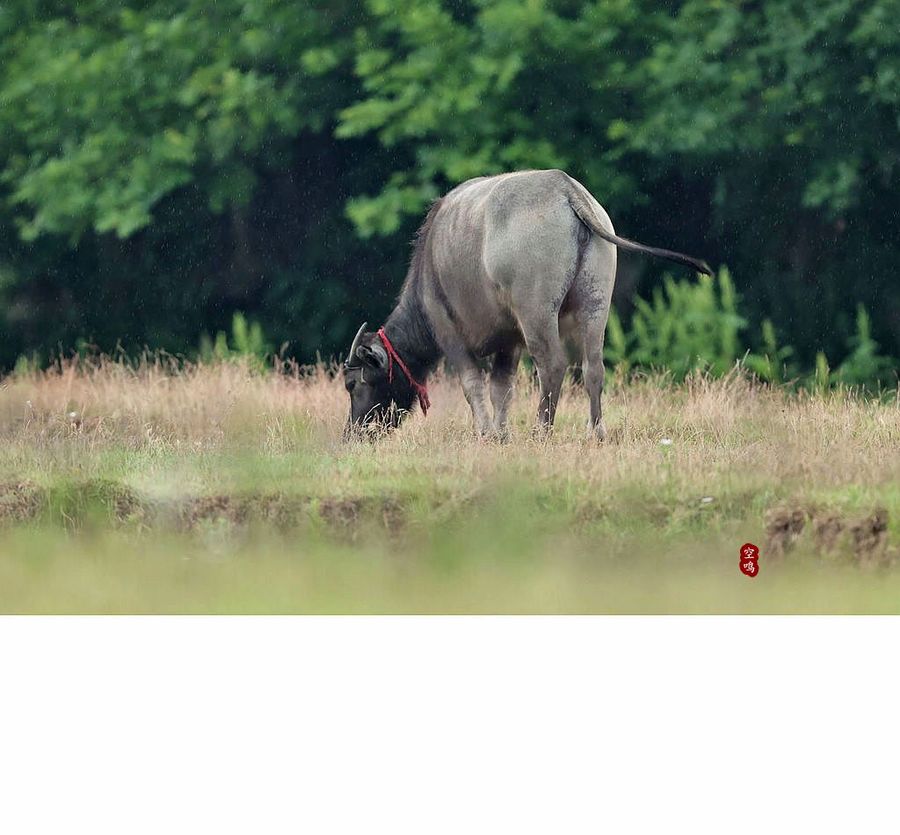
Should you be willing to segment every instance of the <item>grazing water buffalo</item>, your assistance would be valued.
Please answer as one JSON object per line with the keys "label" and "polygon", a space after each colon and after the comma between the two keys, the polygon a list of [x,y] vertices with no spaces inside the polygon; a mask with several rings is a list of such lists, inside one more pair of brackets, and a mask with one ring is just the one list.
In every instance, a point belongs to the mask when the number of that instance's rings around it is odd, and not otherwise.
{"label": "grazing water buffalo", "polygon": [[[606,212],[585,187],[560,170],[518,172],[468,180],[434,203],[418,233],[408,273],[395,309],[377,332],[365,332],[365,322],[353,340],[344,368],[345,383],[352,401],[348,429],[371,424],[394,428],[417,399],[424,413],[429,406],[426,378],[443,356],[456,368],[479,435],[505,436],[517,365],[523,346],[534,360],[540,383],[538,427],[552,427],[566,366],[566,356],[559,332],[560,315],[571,314],[583,347],[583,377],[590,403],[590,427],[601,440],[605,434],[600,403],[604,377],[603,342],[616,272],[617,247],[664,258],[710,274],[705,262],[682,254],[637,243],[617,236]],[[487,384],[478,361],[492,356],[490,385],[493,420],[487,406]]]}

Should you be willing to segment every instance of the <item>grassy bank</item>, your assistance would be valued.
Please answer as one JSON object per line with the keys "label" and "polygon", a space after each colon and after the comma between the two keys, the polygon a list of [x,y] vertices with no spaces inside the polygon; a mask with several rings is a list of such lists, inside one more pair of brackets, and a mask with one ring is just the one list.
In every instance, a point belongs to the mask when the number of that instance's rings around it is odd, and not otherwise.
{"label": "grassy bank", "polygon": [[[373,445],[339,440],[348,405],[341,384],[324,372],[257,375],[231,362],[176,370],[159,361],[136,368],[109,362],[7,379],[0,391],[0,611],[900,611],[900,406],[897,399],[865,400],[841,391],[815,395],[762,387],[736,374],[716,381],[698,376],[677,387],[659,378],[612,381],[606,398],[610,441],[597,446],[585,434],[586,401],[576,385],[565,390],[555,433],[547,442],[530,438],[535,396],[523,372],[511,443],[500,446],[471,439],[467,406],[453,381],[436,380],[428,420],[416,415],[397,433]],[[761,575],[751,581],[737,571],[737,548],[749,539],[762,547]]]}

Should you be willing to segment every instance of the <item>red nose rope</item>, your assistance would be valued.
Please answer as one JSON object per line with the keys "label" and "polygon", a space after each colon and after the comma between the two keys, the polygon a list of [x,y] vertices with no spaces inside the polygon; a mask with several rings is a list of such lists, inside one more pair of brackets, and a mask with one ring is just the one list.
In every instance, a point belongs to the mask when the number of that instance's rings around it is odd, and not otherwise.
{"label": "red nose rope", "polygon": [[428,396],[427,387],[424,383],[420,383],[414,378],[409,369],[399,355],[388,338],[382,326],[377,332],[386,350],[389,360],[389,382],[392,382],[393,365],[394,361],[399,365],[411,386],[417,394],[423,416],[427,416],[427,411],[431,404]]}

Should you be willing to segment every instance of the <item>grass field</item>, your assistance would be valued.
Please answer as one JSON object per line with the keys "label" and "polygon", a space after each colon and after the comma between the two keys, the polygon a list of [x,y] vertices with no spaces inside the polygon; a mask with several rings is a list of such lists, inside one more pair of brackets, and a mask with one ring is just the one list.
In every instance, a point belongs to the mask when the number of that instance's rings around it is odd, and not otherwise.
{"label": "grass field", "polygon": [[[232,363],[174,369],[161,360],[134,367],[107,361],[5,379],[0,390],[0,612],[900,612],[900,416],[898,396],[869,401],[841,391],[818,396],[762,387],[736,373],[718,381],[699,376],[677,386],[660,377],[610,381],[605,402],[609,440],[600,446],[586,437],[586,399],[575,384],[565,390],[554,435],[542,442],[529,434],[536,396],[522,371],[512,441],[504,446],[473,439],[467,407],[453,380],[435,380],[428,420],[416,414],[397,433],[374,444],[340,441],[348,403],[341,384],[321,368],[304,373],[260,375]],[[750,580],[738,571],[738,548],[748,540],[761,546],[760,575]]]}

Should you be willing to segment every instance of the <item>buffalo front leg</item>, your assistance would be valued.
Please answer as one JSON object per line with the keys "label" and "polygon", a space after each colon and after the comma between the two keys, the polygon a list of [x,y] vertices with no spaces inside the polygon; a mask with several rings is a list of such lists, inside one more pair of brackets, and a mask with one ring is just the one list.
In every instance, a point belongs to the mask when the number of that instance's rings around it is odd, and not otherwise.
{"label": "buffalo front leg", "polygon": [[537,428],[544,432],[552,428],[567,365],[565,351],[560,338],[558,316],[554,315],[534,322],[522,322],[527,349],[533,360],[538,373],[540,388],[540,398],[537,416]]}
{"label": "buffalo front leg", "polygon": [[511,349],[499,351],[495,354],[492,369],[490,391],[494,414],[494,430],[499,440],[506,440],[508,436],[508,414],[514,393],[515,378],[521,352],[519,346]]}
{"label": "buffalo front leg", "polygon": [[453,356],[451,363],[459,373],[460,381],[464,394],[473,414],[474,425],[476,434],[482,437],[489,435],[492,428],[492,424],[487,405],[486,382],[482,371],[473,357],[467,354]]}

